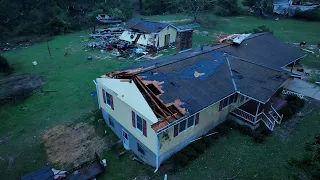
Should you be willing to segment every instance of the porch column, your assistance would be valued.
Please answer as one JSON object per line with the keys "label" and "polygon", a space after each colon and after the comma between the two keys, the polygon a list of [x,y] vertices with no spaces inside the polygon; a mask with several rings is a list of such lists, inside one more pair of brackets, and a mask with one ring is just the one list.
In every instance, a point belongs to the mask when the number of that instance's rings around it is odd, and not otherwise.
{"label": "porch column", "polygon": [[257,117],[259,110],[260,106],[260,102],[259,101],[257,108],[255,116],[255,123],[257,121]]}

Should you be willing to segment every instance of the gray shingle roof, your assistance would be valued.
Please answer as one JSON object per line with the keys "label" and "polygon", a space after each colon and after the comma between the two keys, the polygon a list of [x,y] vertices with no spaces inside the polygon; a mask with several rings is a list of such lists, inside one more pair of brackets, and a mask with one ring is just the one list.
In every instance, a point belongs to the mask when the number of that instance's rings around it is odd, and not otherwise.
{"label": "gray shingle roof", "polygon": [[268,33],[261,33],[259,34],[254,34],[249,37],[245,40],[239,45],[230,45],[218,50],[229,54],[243,59],[251,62],[257,64],[281,71],[281,68],[298,59],[304,57],[305,53],[273,36],[272,34]]}
{"label": "gray shingle roof", "polygon": [[136,31],[146,33],[157,33],[159,32],[168,26],[170,25],[166,23],[155,22],[144,20],[136,18],[133,18],[128,21],[127,21],[125,26],[124,27],[125,29],[129,29],[133,31]]}

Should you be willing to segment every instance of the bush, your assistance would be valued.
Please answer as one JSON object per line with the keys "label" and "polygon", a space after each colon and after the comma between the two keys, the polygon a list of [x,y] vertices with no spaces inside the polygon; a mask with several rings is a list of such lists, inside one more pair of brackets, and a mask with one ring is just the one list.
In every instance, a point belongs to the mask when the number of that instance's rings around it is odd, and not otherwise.
{"label": "bush", "polygon": [[245,31],[244,33],[259,33],[268,32],[272,34],[273,34],[273,30],[272,32],[267,26],[263,25],[261,26],[260,26],[257,28],[255,28],[249,31]]}
{"label": "bush", "polygon": [[189,146],[188,146],[182,150],[181,149],[181,153],[185,155],[191,160],[193,160],[197,158],[198,156],[198,154],[196,150]]}
{"label": "bush", "polygon": [[303,11],[297,10],[294,15],[293,17],[296,18],[308,20],[313,21],[320,21],[320,7],[316,7],[318,8],[315,8],[311,10],[307,11]]}
{"label": "bush", "polygon": [[262,130],[257,130],[253,132],[252,137],[254,141],[254,142],[259,143],[264,143],[265,139],[264,140],[264,136],[261,131]]}
{"label": "bush", "polygon": [[186,166],[188,164],[189,160],[187,156],[180,152],[178,152],[175,156],[175,158],[176,162],[183,166]]}
{"label": "bush", "polygon": [[219,133],[222,135],[225,135],[229,133],[230,131],[230,127],[229,127],[224,123],[219,124],[216,128],[216,129],[218,132]]}
{"label": "bush", "polygon": [[235,129],[239,128],[240,125],[233,120],[226,120],[225,123],[227,126],[233,129]]}
{"label": "bush", "polygon": [[209,137],[205,137],[200,140],[207,146],[205,147],[209,147],[212,143],[212,139]]}
{"label": "bush", "polygon": [[192,143],[191,146],[192,147],[197,151],[195,152],[201,153],[201,154],[205,152],[206,148],[206,146],[203,142],[199,141],[196,141]]}
{"label": "bush", "polygon": [[239,125],[239,130],[241,134],[249,136],[253,135],[252,134],[252,129],[249,127],[245,125],[241,125],[240,127]]}
{"label": "bush", "polygon": [[283,114],[285,120],[289,119],[295,114],[303,108],[305,104],[305,101],[294,95],[288,95],[286,98],[287,102],[286,106],[285,106],[278,112],[281,114]]}

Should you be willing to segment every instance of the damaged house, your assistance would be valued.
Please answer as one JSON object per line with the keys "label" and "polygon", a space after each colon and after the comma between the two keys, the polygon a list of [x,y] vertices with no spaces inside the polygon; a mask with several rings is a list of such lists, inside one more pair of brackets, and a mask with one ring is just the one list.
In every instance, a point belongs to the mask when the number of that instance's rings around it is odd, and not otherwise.
{"label": "damaged house", "polygon": [[121,40],[134,44],[146,47],[149,46],[154,47],[158,49],[166,47],[176,42],[177,30],[177,28],[172,25],[165,23],[153,22],[135,18],[129,20],[124,27],[125,31],[121,34],[120,39]]}
{"label": "damaged house", "polygon": [[123,141],[123,145],[126,149],[130,149],[144,161],[148,164],[158,169],[161,163],[196,139],[204,135],[226,119],[233,119],[237,122],[255,128],[260,125],[266,126],[272,131],[275,125],[281,123],[282,117],[277,111],[287,102],[274,94],[290,79],[291,72],[282,69],[302,58],[305,54],[276,38],[269,33],[251,34],[240,44],[229,43],[195,49],[149,62],[134,65],[122,70],[109,73],[95,80],[98,96],[99,107],[107,124],[117,135]]}

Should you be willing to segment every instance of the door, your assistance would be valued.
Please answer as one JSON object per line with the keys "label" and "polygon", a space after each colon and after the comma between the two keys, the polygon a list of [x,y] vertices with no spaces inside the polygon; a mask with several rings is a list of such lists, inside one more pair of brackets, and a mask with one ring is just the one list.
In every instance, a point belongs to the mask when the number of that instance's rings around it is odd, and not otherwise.
{"label": "door", "polygon": [[166,34],[168,35],[165,35],[165,46],[169,46],[170,44],[170,34]]}
{"label": "door", "polygon": [[129,142],[128,133],[124,130],[122,128],[122,139],[124,148],[128,150],[129,148]]}

